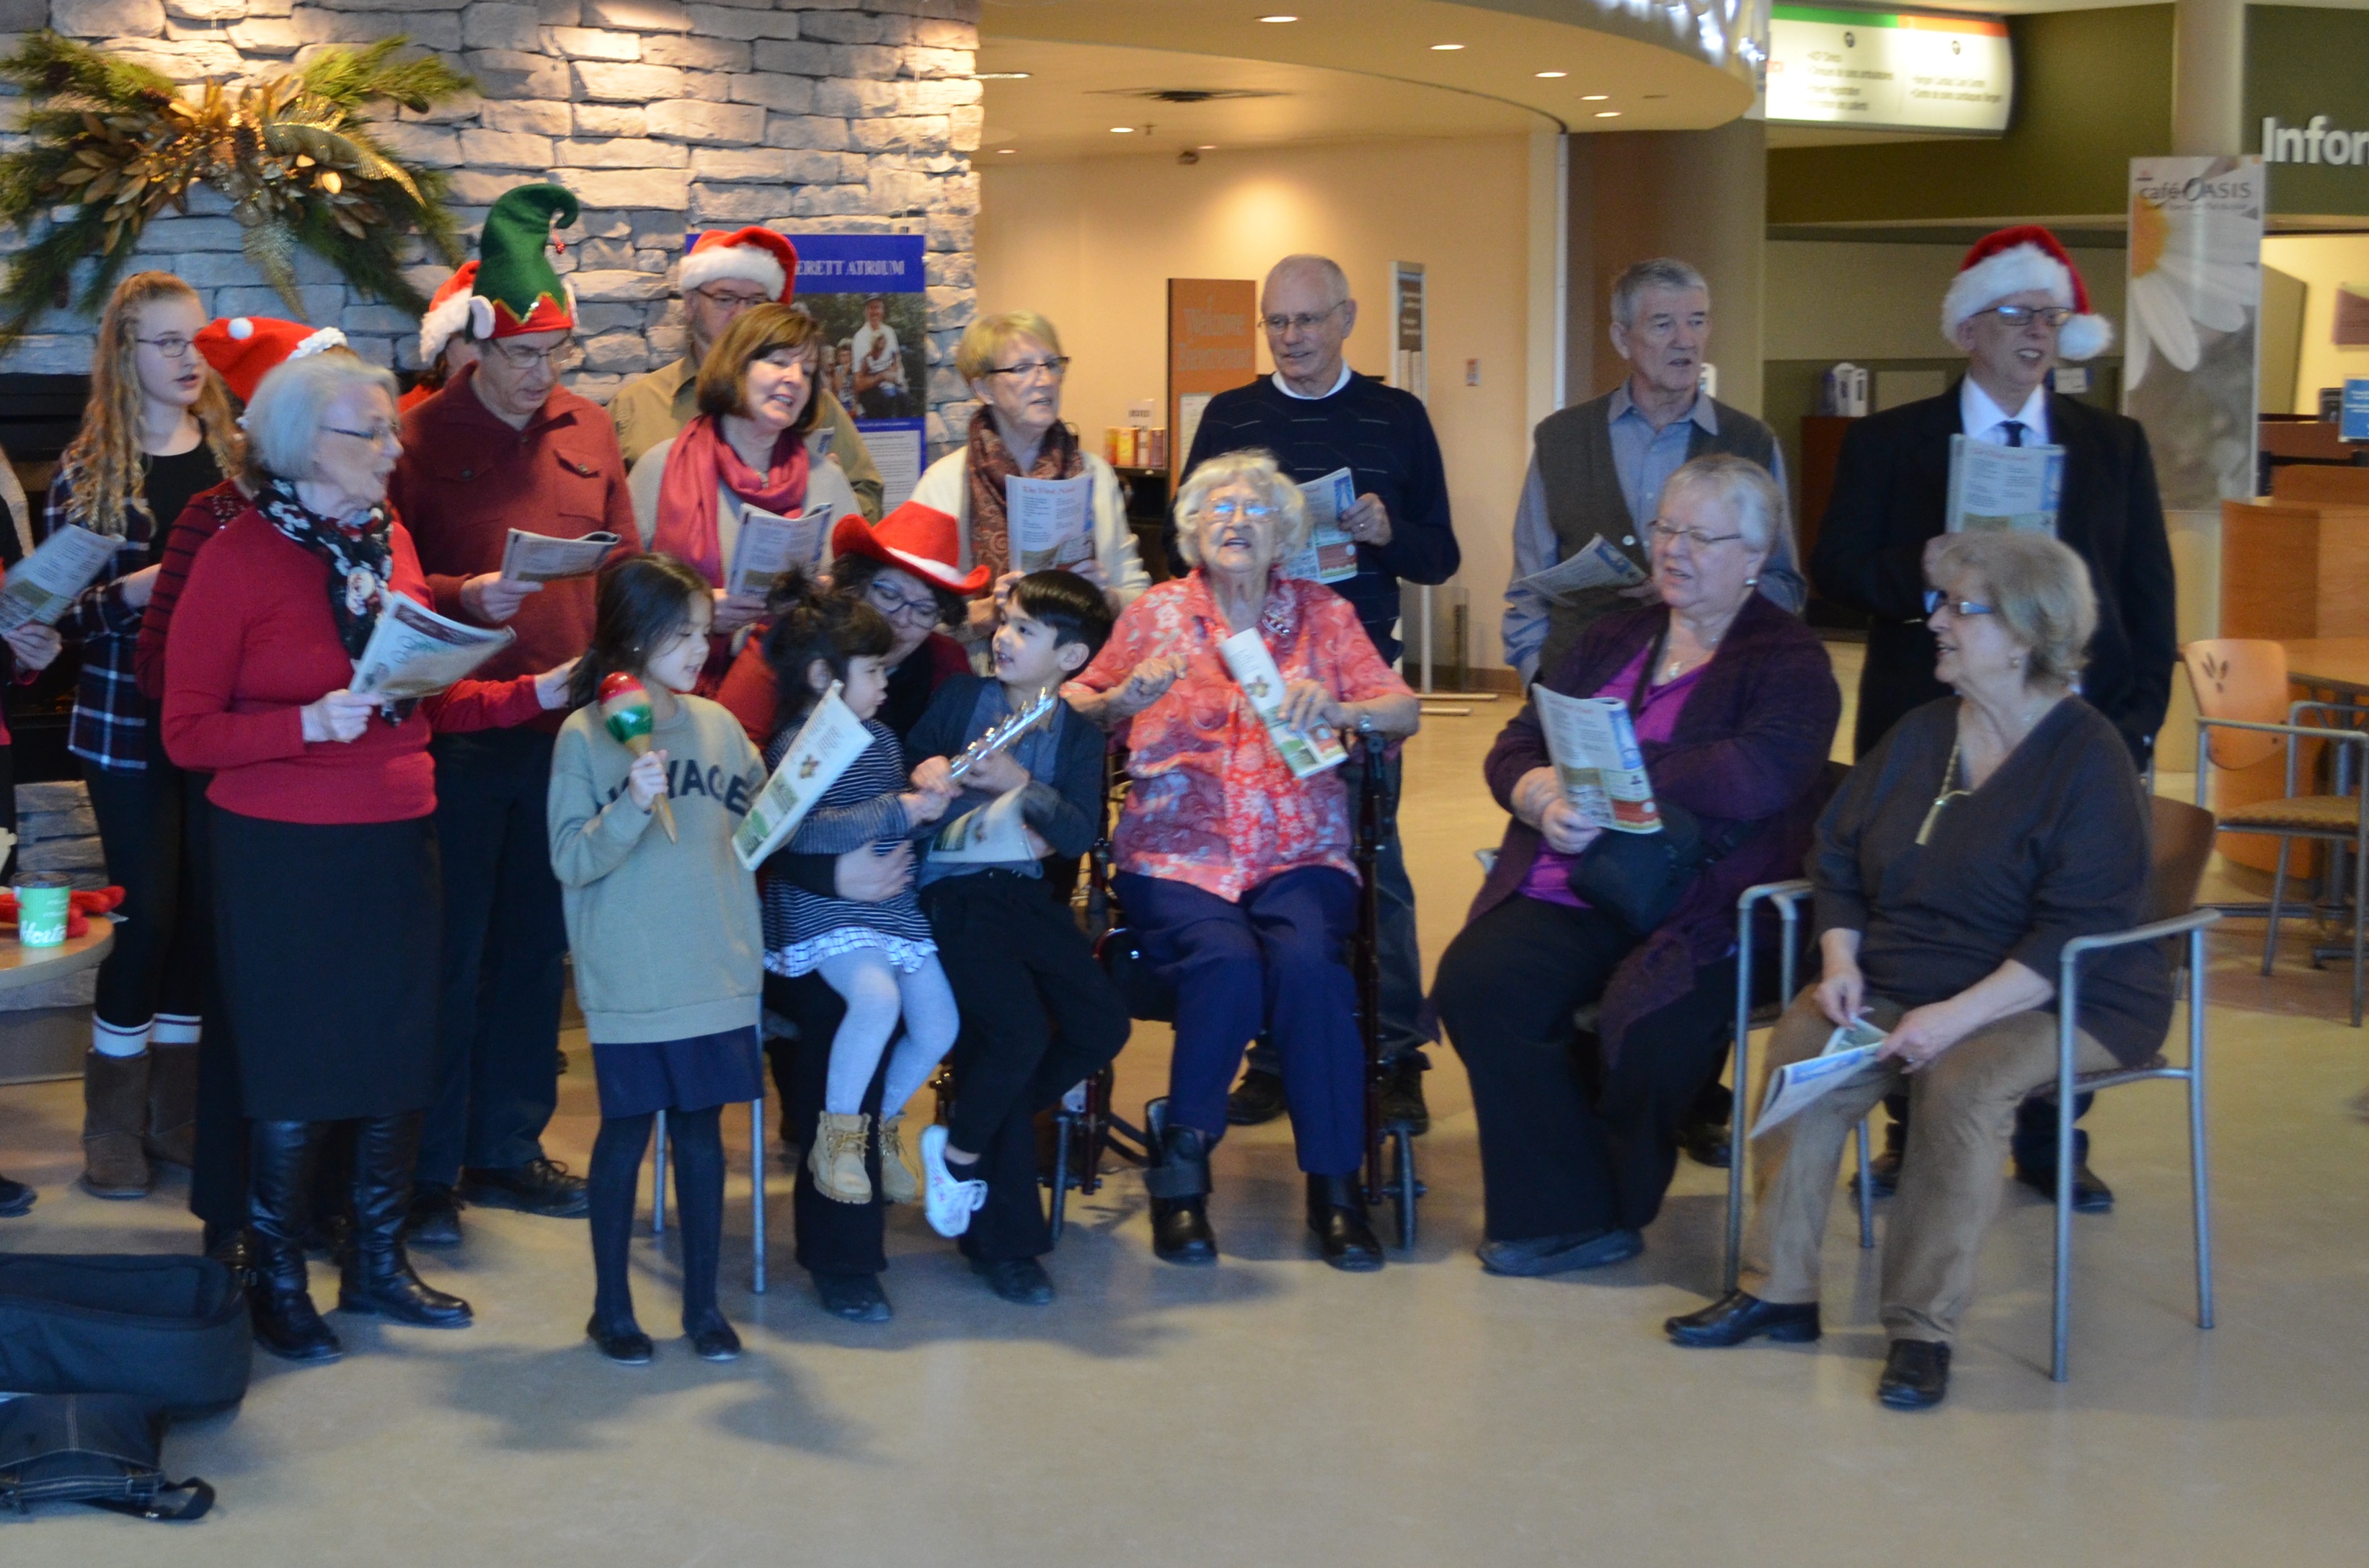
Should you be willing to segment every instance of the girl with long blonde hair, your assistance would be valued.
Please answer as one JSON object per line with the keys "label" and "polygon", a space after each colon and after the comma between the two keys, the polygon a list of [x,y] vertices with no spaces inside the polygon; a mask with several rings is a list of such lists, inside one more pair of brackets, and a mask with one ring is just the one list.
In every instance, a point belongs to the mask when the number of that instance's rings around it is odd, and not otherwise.
{"label": "girl with long blonde hair", "polygon": [[127,889],[115,947],[98,973],[91,1050],[86,1058],[85,1186],[100,1197],[138,1198],[151,1187],[150,1160],[189,1165],[192,1150],[200,1003],[206,963],[203,918],[185,909],[185,782],[158,745],[154,705],[136,689],[132,658],[166,535],[189,499],[241,468],[244,445],[222,382],[195,346],[208,317],[197,292],[171,273],[143,270],[118,284],[99,321],[83,427],[62,458],[37,532],[77,525],[117,542],[110,563],[58,622],[58,634],[82,658],[67,747],[81,761],[111,881]]}

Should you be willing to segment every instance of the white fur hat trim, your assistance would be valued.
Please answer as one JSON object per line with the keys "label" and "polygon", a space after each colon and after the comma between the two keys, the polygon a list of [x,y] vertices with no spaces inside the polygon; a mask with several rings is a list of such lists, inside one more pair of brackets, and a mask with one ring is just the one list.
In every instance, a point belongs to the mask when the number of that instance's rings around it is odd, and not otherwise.
{"label": "white fur hat trim", "polygon": [[313,356],[330,349],[349,346],[347,337],[338,328],[326,327],[314,332],[299,342],[287,357],[292,361]]}
{"label": "white fur hat trim", "polygon": [[465,292],[457,292],[428,311],[422,317],[419,343],[422,366],[432,366],[451,339],[470,324],[472,295]]}
{"label": "white fur hat trim", "polygon": [[[2071,309],[2077,303],[2070,269],[2034,245],[2025,244],[1992,255],[1957,273],[1944,297],[1941,314],[1942,336],[1955,348],[1957,328],[1967,319],[2013,294],[2031,291],[2044,292],[2056,303]],[[2060,358],[2075,361],[2087,360],[2104,350],[2113,341],[2113,326],[2102,315],[2075,315],[2060,331],[2058,344]]]}
{"label": "white fur hat trim", "polygon": [[684,292],[719,280],[728,279],[753,282],[766,289],[771,296],[778,300],[789,282],[780,260],[756,246],[708,246],[700,247],[686,257],[681,266],[680,287]]}

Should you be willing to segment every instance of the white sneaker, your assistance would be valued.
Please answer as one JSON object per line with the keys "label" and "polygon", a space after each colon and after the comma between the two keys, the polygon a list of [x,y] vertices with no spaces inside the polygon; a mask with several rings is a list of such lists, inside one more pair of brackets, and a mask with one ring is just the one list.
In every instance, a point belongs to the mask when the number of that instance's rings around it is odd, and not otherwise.
{"label": "white sneaker", "polygon": [[944,1158],[948,1138],[944,1126],[933,1125],[922,1130],[919,1146],[924,1176],[924,1204],[927,1220],[934,1231],[950,1239],[967,1232],[972,1213],[984,1204],[988,1185],[978,1180],[962,1181],[953,1177]]}

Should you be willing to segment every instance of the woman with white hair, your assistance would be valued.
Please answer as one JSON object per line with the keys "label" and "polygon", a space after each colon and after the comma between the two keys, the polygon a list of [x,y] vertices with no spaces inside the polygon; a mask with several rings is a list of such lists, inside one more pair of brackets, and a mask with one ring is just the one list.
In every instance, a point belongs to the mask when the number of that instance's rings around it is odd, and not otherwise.
{"label": "woman with white hair", "polygon": [[[1676,1170],[1678,1124],[1700,1091],[1719,1074],[1733,1024],[1736,898],[1745,887],[1796,874],[1807,845],[1841,701],[1823,645],[1802,623],[1756,590],[1783,523],[1780,493],[1765,469],[1740,455],[1707,454],[1682,465],[1666,483],[1648,529],[1657,603],[1594,621],[1540,682],[1562,696],[1616,701],[1628,707],[1666,835],[1690,816],[1701,850],[1649,892],[1610,858],[1654,842],[1593,826],[1561,784],[1533,706],[1508,724],[1483,765],[1493,793],[1512,816],[1494,863],[1463,930],[1441,957],[1434,1003],[1471,1082],[1487,1203],[1482,1265],[1493,1275],[1532,1276],[1602,1266],[1636,1255]],[[1574,1014],[1597,1003],[1594,1029],[1583,1038]]]}
{"label": "woman with white hair", "polygon": [[168,633],[163,728],[166,750],[179,767],[212,773],[215,941],[222,994],[239,1044],[241,1091],[251,1121],[249,1204],[256,1284],[249,1298],[258,1344],[300,1363],[335,1360],[343,1348],[310,1301],[303,1252],[313,1168],[330,1124],[355,1121],[354,1236],[343,1267],[339,1307],[432,1327],[465,1327],[469,1306],[420,1282],[400,1239],[423,1112],[433,1095],[434,1014],[441,906],[430,732],[513,726],[565,703],[566,669],[503,682],[465,681],[417,704],[392,704],[349,690],[355,666],[391,594],[429,599],[411,538],[384,504],[386,480],[401,452],[394,377],[349,354],[291,360],[263,380],[246,411],[249,507],[199,553]]}
{"label": "woman with white hair", "polygon": [[1149,589],[1123,612],[1101,654],[1064,690],[1078,711],[1109,727],[1127,724],[1131,788],[1116,833],[1116,894],[1153,969],[1177,990],[1175,1041],[1165,1115],[1153,1128],[1156,1159],[1149,1173],[1156,1254],[1172,1263],[1207,1264],[1218,1255],[1206,1213],[1209,1150],[1226,1131],[1226,1097],[1250,1039],[1265,1030],[1278,1046],[1299,1163],[1307,1177],[1309,1222],[1329,1264],[1356,1272],[1381,1267],[1383,1253],[1367,1220],[1356,1173],[1364,1156],[1365,1076],[1352,978],[1342,955],[1355,924],[1357,894],[1347,795],[1337,768],[1297,777],[1219,647],[1230,636],[1255,632],[1282,676],[1281,727],[1303,736],[1405,738],[1419,727],[1419,702],[1381,660],[1348,602],[1321,584],[1284,576],[1277,566],[1303,545],[1309,527],[1303,498],[1268,453],[1242,451],[1197,466],[1174,505],[1188,575]]}

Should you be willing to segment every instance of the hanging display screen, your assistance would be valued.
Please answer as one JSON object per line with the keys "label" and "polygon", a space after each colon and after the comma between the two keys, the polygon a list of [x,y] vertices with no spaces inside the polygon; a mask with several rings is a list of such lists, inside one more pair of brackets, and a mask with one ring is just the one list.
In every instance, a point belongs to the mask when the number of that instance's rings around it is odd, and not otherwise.
{"label": "hanging display screen", "polygon": [[2014,72],[2009,40],[2005,21],[1979,17],[1847,10],[1777,5],[1771,14],[1769,56],[1766,69],[1766,119],[1770,123],[1997,135],[2007,131],[2012,106]]}

